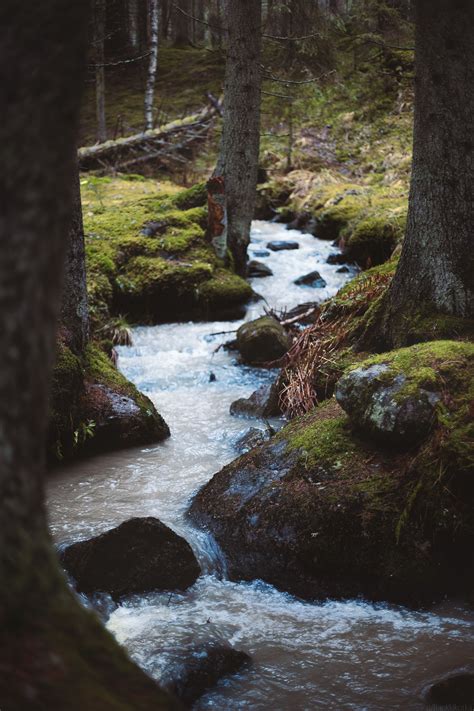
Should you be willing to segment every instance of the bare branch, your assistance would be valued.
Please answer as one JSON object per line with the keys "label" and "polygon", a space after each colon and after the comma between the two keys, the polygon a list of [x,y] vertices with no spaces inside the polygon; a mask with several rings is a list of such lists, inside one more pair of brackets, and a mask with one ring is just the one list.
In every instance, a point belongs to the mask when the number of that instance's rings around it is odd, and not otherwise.
{"label": "bare branch", "polygon": [[89,64],[87,68],[93,68],[106,67],[117,66],[134,62],[138,61],[147,57],[150,55],[150,51],[136,57],[123,60],[119,60],[114,62],[99,64]]}
{"label": "bare branch", "polygon": [[217,30],[220,32],[227,32],[226,28],[212,24],[193,15],[185,11],[175,3],[172,3],[172,6],[182,14],[187,17],[199,23],[209,27]]}

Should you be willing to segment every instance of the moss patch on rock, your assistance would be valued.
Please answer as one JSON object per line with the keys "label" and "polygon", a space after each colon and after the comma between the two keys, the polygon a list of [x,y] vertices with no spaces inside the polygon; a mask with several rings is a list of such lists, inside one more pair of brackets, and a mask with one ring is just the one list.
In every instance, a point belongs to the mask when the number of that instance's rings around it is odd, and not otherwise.
{"label": "moss patch on rock", "polygon": [[180,191],[169,185],[162,185],[150,180],[129,181],[126,176],[112,178],[85,177],[82,182],[90,304],[93,321],[97,324],[109,318],[111,314],[123,313],[138,321],[159,322],[187,318],[228,317],[234,308],[238,310],[253,294],[247,282],[231,272],[216,257],[205,236],[207,214],[205,185],[199,184],[190,189]]}

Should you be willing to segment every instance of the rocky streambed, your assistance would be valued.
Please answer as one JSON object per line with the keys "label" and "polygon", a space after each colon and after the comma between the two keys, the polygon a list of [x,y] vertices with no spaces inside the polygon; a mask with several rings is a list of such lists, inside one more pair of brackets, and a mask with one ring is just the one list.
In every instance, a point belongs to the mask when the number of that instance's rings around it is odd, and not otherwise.
{"label": "rocky streambed", "polygon": [[[106,624],[133,657],[149,674],[166,683],[173,670],[198,648],[219,649],[223,643],[248,653],[253,661],[196,701],[196,708],[243,709],[377,709],[423,708],[425,690],[443,674],[463,671],[474,650],[474,614],[459,602],[442,603],[427,613],[383,603],[370,603],[353,596],[358,587],[322,588],[322,602],[304,600],[313,581],[297,580],[298,567],[281,561],[281,528],[268,538],[268,526],[259,534],[262,512],[239,509],[233,533],[249,547],[248,561],[238,560],[229,548],[225,557],[210,530],[217,535],[230,509],[229,492],[220,491],[217,484],[201,493],[193,505],[193,520],[186,513],[198,490],[239,454],[239,443],[251,427],[264,433],[268,424],[279,430],[280,421],[247,420],[230,414],[230,403],[247,398],[255,389],[272,381],[272,371],[238,363],[235,355],[219,347],[233,337],[240,322],[169,324],[133,329],[134,346],[120,349],[119,369],[156,404],[171,428],[171,438],[159,445],[113,453],[79,462],[56,472],[50,482],[48,495],[51,527],[56,540],[63,546],[96,536],[134,517],[156,517],[191,544],[202,573],[190,587],[172,592],[140,592],[120,598]],[[250,258],[265,266],[251,284],[266,299],[251,305],[246,320],[261,316],[264,304],[277,309],[288,309],[303,302],[322,301],[335,293],[354,272],[326,262],[335,249],[328,243],[272,223],[254,223]],[[233,482],[232,506],[247,496],[260,474],[277,481],[292,472],[283,452],[274,452],[269,466],[262,466],[269,451],[281,445],[277,441],[265,446],[258,462],[250,452],[247,467]],[[295,556],[328,554],[326,567],[342,565],[331,553],[329,536],[322,550],[318,530],[306,532],[304,517],[283,535],[295,537]],[[310,472],[302,489],[299,484],[284,495],[310,502],[309,492],[318,486],[330,496],[334,481],[328,480],[328,472]],[[212,526],[202,527],[203,506],[197,514],[198,499],[205,504],[208,497],[216,507]],[[383,577],[373,570],[364,592],[370,593]],[[330,425],[326,446],[331,448],[340,434]],[[268,248],[270,242],[292,241],[292,249]],[[308,285],[293,283],[300,277],[311,274]],[[363,526],[357,533],[363,552],[365,543]],[[330,464],[336,473],[342,468],[338,457]],[[366,466],[380,466],[365,453]],[[265,496],[279,496],[271,483]],[[351,535],[355,532],[342,528],[340,535]],[[334,511],[334,521],[342,520],[340,512]],[[350,556],[343,562],[350,574]],[[340,592],[345,601],[330,599]],[[293,593],[279,591],[272,583]]]}

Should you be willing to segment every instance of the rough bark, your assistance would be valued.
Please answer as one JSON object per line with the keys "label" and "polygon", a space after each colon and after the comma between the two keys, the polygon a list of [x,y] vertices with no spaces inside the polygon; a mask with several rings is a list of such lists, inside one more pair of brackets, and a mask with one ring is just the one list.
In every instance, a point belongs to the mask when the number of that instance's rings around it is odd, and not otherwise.
{"label": "rough bark", "polygon": [[228,26],[224,108],[224,123],[220,155],[215,175],[224,177],[227,219],[226,242],[231,254],[236,272],[243,275],[246,271],[247,248],[250,238],[250,227],[254,209],[257,181],[260,133],[261,71],[260,65],[261,47],[261,0],[242,0],[242,2],[231,2],[227,4],[226,21]]}
{"label": "rough bark", "polygon": [[0,217],[0,325],[3,341],[0,353],[0,610],[0,707],[6,711],[45,711],[91,709],[117,710],[173,708],[173,703],[132,663],[91,614],[87,613],[72,596],[61,573],[47,531],[43,498],[44,463],[50,374],[55,350],[56,321],[59,314],[61,278],[72,199],[79,94],[82,75],[87,4],[80,0],[50,0],[46,3],[22,3],[15,0],[3,0],[0,6],[0,103],[5,108],[0,125],[3,168],[0,184],[2,211]]}
{"label": "rough bark", "polygon": [[105,53],[104,49],[105,39],[106,5],[106,0],[94,0],[93,27],[94,25],[94,50],[96,93],[96,111],[97,133],[97,141],[102,142],[107,140],[107,133],[105,107]]}
{"label": "rough bark", "polygon": [[474,5],[470,0],[416,0],[416,84],[413,164],[407,230],[399,265],[384,304],[382,331],[388,345],[398,345],[405,341],[409,323],[416,317],[439,314],[470,319],[474,316],[474,271],[473,254],[474,196],[474,163],[472,129],[474,121]]}
{"label": "rough bark", "polygon": [[149,60],[146,89],[145,94],[145,125],[147,130],[153,129],[153,107],[158,57],[159,27],[159,0],[149,0],[149,17],[150,25],[149,48]]}
{"label": "rough bark", "polygon": [[77,169],[74,179],[72,211],[68,236],[68,243],[65,262],[64,279],[61,306],[61,336],[68,347],[75,353],[79,355],[83,352],[88,339],[89,327],[84,238],[79,179]]}

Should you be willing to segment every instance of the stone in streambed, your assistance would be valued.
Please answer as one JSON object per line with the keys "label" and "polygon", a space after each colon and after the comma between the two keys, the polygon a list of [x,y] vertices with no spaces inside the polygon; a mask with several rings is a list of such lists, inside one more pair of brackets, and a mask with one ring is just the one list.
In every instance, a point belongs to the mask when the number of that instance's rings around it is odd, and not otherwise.
{"label": "stone in streambed", "polygon": [[228,675],[235,674],[251,662],[251,657],[243,651],[236,650],[229,645],[215,642],[197,646],[189,651],[177,667],[171,670],[162,681],[162,686],[181,700],[189,708],[207,691],[215,686],[219,680]]}
{"label": "stone in streambed", "polygon": [[300,286],[306,286],[314,288],[326,288],[327,284],[318,271],[313,271],[309,273],[298,278],[294,282],[294,284]]}
{"label": "stone in streambed", "polygon": [[237,331],[236,346],[243,360],[247,363],[256,365],[271,362],[279,359],[287,352],[291,345],[291,339],[281,324],[275,319],[269,316],[265,316],[242,325]]}
{"label": "stone in streambed", "polygon": [[247,274],[249,278],[259,278],[266,277],[274,275],[273,274],[272,270],[266,265],[256,260],[251,260],[247,266]]}
{"label": "stone in streambed", "polygon": [[236,441],[234,447],[240,453],[245,453],[267,441],[271,438],[275,432],[272,428],[268,427],[264,430],[259,429],[255,427],[251,427]]}
{"label": "stone in streambed", "polygon": [[263,258],[270,256],[270,252],[266,250],[255,250],[254,249],[253,254],[254,257]]}
{"label": "stone in streambed", "polygon": [[474,674],[470,673],[460,673],[449,676],[433,685],[426,694],[425,699],[426,703],[436,707],[448,706],[452,708],[474,708]]}
{"label": "stone in streambed", "polygon": [[64,550],[61,556],[62,565],[74,579],[79,592],[90,593],[98,591],[109,592],[115,600],[130,594],[151,592],[157,590],[185,590],[193,584],[200,574],[200,567],[188,543],[156,518],[148,517],[132,519],[94,538],[71,545]]}
{"label": "stone in streambed", "polygon": [[298,242],[287,240],[275,240],[267,243],[266,247],[272,251],[295,250],[300,248]]}
{"label": "stone in streambed", "polygon": [[233,402],[230,407],[230,414],[239,416],[248,417],[266,418],[280,415],[279,398],[279,392],[277,382],[263,385],[259,388],[247,398],[241,398]]}

